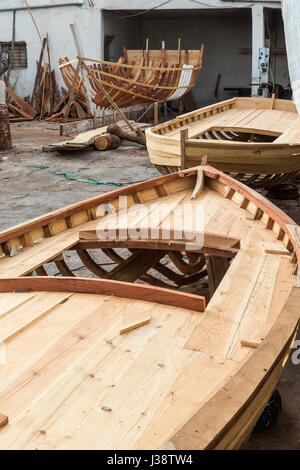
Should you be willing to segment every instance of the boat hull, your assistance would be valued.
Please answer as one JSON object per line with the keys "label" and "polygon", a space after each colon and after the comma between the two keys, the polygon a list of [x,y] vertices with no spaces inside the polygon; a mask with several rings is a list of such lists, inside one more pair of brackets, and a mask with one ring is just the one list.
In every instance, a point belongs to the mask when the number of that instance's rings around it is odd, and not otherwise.
{"label": "boat hull", "polygon": [[[207,158],[207,163],[227,173],[252,187],[268,187],[277,185],[295,173],[300,169],[300,128],[294,103],[281,100],[246,98],[240,99],[236,98],[222,103],[204,108],[195,112],[184,115],[167,123],[156,126],[146,131],[147,147],[151,162],[163,173],[191,167],[201,164],[203,157]],[[269,124],[264,118],[264,115],[273,121]],[[276,119],[281,119],[280,126],[276,123]],[[182,131],[188,133],[182,136]]]}
{"label": "boat hull", "polygon": [[[7,346],[7,363],[0,367],[0,377],[4,377],[0,397],[0,415],[9,417],[9,424],[0,428],[0,448],[31,448],[164,449],[239,449],[248,438],[276,386],[291,351],[299,325],[300,307],[300,276],[295,274],[300,252],[300,228],[285,214],[258,193],[212,167],[202,166],[137,184],[89,199],[43,216],[0,233],[0,338]],[[77,255],[93,278],[75,278],[79,262],[72,267],[72,255]],[[185,292],[184,281],[195,283],[194,276],[209,285],[209,294],[200,283],[195,293]],[[119,196],[126,197],[131,208],[125,225],[120,201]],[[107,262],[95,257],[94,250],[102,250],[116,265],[108,271]],[[191,226],[191,209],[204,212],[205,226],[197,217]],[[173,285],[152,285],[163,281],[154,275],[155,271],[163,274]],[[163,212],[158,226],[156,217],[146,219],[160,207]],[[117,229],[105,240],[99,236],[108,227]],[[48,276],[51,265],[55,265],[61,276]],[[177,211],[186,202],[190,210],[185,215]],[[142,316],[129,323],[128,317],[137,311]],[[109,212],[116,208],[120,218],[116,221]],[[186,223],[184,233],[179,233],[179,220]],[[204,237],[200,246],[198,237],[201,227]],[[128,250],[126,259],[119,248]],[[219,280],[217,274],[222,268],[224,272]],[[146,226],[155,232],[143,232]],[[169,238],[162,236],[168,228]],[[141,204],[147,211],[141,214]],[[124,228],[129,230],[124,239]],[[26,412],[26,430],[23,422]],[[133,282],[142,279],[144,284]],[[171,260],[176,269],[171,270]]]}

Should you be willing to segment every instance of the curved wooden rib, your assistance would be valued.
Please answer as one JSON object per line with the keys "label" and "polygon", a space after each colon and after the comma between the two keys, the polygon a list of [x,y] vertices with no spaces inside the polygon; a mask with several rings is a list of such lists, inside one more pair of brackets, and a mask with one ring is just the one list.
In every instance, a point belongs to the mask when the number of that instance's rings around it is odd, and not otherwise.
{"label": "curved wooden rib", "polygon": [[48,276],[47,272],[44,266],[41,266],[37,268],[36,269],[35,271],[38,276]]}
{"label": "curved wooden rib", "polygon": [[69,268],[64,260],[56,260],[55,263],[60,272],[62,276],[71,277],[75,276],[74,274]]}
{"label": "curved wooden rib", "polygon": [[188,263],[183,260],[183,255],[179,252],[171,251],[167,253],[169,257],[174,264],[182,273],[183,274],[193,274],[200,271],[205,265],[205,257],[202,253],[201,255],[196,254],[196,261]]}
{"label": "curved wooden rib", "polygon": [[101,278],[102,277],[106,274],[107,274],[107,271],[102,268],[102,267],[98,265],[87,251],[88,250],[77,249],[76,251],[81,260],[88,269],[93,273]]}

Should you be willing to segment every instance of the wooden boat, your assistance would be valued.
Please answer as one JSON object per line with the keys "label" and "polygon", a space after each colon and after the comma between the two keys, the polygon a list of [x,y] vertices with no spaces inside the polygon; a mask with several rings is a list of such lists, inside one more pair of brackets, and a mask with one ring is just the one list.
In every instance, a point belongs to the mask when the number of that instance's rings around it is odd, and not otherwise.
{"label": "wooden boat", "polygon": [[151,161],[163,174],[181,169],[195,166],[201,164],[202,157],[207,155],[209,164],[225,172],[236,179],[252,187],[269,187],[277,185],[300,170],[300,122],[294,102],[289,101],[265,98],[235,98],[181,116],[168,122],[154,127],[146,132],[147,140],[147,147]]}
{"label": "wooden boat", "polygon": [[[202,166],[133,185],[77,203],[1,232],[0,287],[0,449],[238,449],[247,439],[276,386],[292,347],[299,323],[300,305],[300,274],[296,275],[300,252],[300,228],[285,214],[259,194],[212,167]],[[87,269],[86,278],[75,277],[79,260]],[[117,230],[106,238],[98,235],[109,228]],[[59,270],[61,276],[48,276],[53,266]],[[186,286],[197,283],[193,293],[186,292]],[[108,264],[111,260],[116,264],[109,270]]]}
{"label": "wooden boat", "polygon": [[282,0],[282,14],[284,22],[285,36],[286,45],[289,70],[291,85],[293,90],[294,100],[298,110],[299,115],[300,113],[300,33],[299,29],[300,19],[299,2],[296,0]]}
{"label": "wooden boat", "polygon": [[[116,63],[85,58],[82,59],[90,84],[92,100],[101,108],[111,108],[111,103],[104,94],[99,84],[103,85],[115,103],[121,108],[139,104],[171,101],[182,97],[191,90],[196,83],[202,66],[203,44],[200,50],[151,50],[147,51],[139,50],[128,50],[124,48],[124,55]],[[74,66],[79,60],[71,61],[66,57],[64,60],[60,59],[59,65],[65,85],[70,91],[75,80],[76,82],[75,93],[78,99],[85,103],[86,95],[83,81],[76,73]]]}

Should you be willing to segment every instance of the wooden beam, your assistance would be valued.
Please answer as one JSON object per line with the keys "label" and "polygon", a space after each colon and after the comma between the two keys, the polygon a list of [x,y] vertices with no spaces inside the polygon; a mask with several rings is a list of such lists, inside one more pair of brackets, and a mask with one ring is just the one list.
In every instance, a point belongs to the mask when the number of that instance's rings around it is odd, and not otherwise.
{"label": "wooden beam", "polygon": [[140,300],[178,307],[200,312],[204,312],[206,304],[204,297],[174,290],[167,289],[159,287],[115,281],[115,280],[68,277],[48,277],[30,277],[8,278],[0,278],[0,292],[26,291],[31,292],[43,291],[56,292],[73,292],[93,294],[113,295],[119,297]]}
{"label": "wooden beam", "polygon": [[180,149],[181,163],[180,168],[181,166],[181,170],[184,170],[186,165],[186,143],[188,139],[188,129],[184,129],[180,131]]}
{"label": "wooden beam", "polygon": [[114,268],[114,269],[104,276],[106,279],[110,279],[119,281],[134,282],[143,274],[156,264],[159,260],[165,256],[165,251],[149,250],[141,250],[136,252],[135,252],[124,261]]}

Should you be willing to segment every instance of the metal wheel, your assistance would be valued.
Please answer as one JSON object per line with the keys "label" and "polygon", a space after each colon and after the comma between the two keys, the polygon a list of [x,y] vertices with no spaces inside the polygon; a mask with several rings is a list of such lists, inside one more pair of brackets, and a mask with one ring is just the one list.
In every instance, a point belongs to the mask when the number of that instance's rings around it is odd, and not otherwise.
{"label": "metal wheel", "polygon": [[262,414],[257,422],[255,427],[254,432],[262,431],[267,429],[274,425],[278,422],[281,413],[282,407],[282,403],[281,396],[277,388],[273,393]]}

